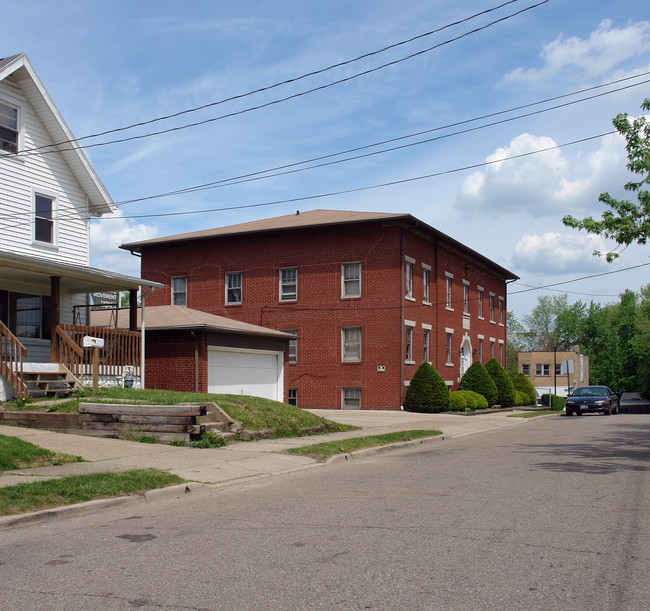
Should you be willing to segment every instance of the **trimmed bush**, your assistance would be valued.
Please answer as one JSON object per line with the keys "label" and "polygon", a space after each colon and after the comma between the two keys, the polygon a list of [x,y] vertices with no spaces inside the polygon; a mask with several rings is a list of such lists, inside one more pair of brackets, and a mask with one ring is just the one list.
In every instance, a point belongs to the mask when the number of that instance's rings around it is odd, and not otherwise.
{"label": "trimmed bush", "polygon": [[527,376],[520,372],[515,375],[512,380],[515,390],[522,392],[528,395],[528,402],[521,405],[535,405],[537,400],[537,396],[534,388]]}
{"label": "trimmed bush", "polygon": [[497,400],[498,394],[496,385],[484,366],[478,361],[474,361],[462,377],[459,386],[459,390],[471,390],[483,396],[487,401],[489,407],[495,404]]}
{"label": "trimmed bush", "polygon": [[449,390],[443,379],[433,366],[425,361],[418,368],[412,378],[405,394],[404,409],[408,411],[430,413],[434,413],[449,410]]}
{"label": "trimmed bush", "polygon": [[523,392],[519,390],[515,390],[515,406],[526,406],[530,405],[530,398],[527,393]]}
{"label": "trimmed bush", "polygon": [[455,391],[450,393],[450,403],[449,401],[451,411],[465,411],[465,409],[469,407],[468,403],[465,397],[463,396],[462,391]]}
{"label": "trimmed bush", "polygon": [[512,381],[500,363],[494,358],[492,358],[486,363],[485,368],[494,381],[497,388],[497,403],[502,407],[513,407],[515,400],[515,390]]}
{"label": "trimmed bush", "polygon": [[[564,409],[565,403],[565,398],[552,394],[551,395],[551,405],[550,410],[560,411]],[[550,394],[546,393],[541,396],[542,407],[549,407],[549,395]]]}
{"label": "trimmed bush", "polygon": [[[476,403],[476,409],[488,409],[488,403],[485,397],[473,391],[465,390],[463,391],[459,391],[464,393],[466,397],[471,397]],[[469,398],[468,403],[469,405]]]}
{"label": "trimmed bush", "polygon": [[476,397],[480,395],[471,391],[464,391],[460,390],[454,392],[457,393],[466,401],[467,408],[473,410],[477,409],[477,405],[478,405]]}

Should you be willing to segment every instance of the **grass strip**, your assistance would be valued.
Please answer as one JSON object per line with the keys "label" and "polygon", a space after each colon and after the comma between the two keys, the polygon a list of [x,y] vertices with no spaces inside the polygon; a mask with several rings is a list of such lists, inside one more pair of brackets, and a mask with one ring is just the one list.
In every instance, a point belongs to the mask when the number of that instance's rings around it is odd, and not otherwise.
{"label": "grass strip", "polygon": [[151,468],[112,473],[101,473],[71,476],[55,479],[22,484],[0,488],[0,515],[14,514],[87,501],[95,499],[134,494],[183,482],[179,476],[160,470]]}
{"label": "grass strip", "polygon": [[0,472],[8,470],[12,470],[63,464],[73,462],[83,462],[82,458],[78,456],[74,456],[62,453],[58,453],[35,445],[15,437],[0,435]]}
{"label": "grass strip", "polygon": [[324,460],[331,456],[336,454],[347,453],[366,448],[374,447],[423,438],[441,435],[443,433],[438,430],[410,430],[370,436],[352,438],[309,445],[289,449],[284,452],[294,454],[312,457],[320,461]]}
{"label": "grass strip", "polygon": [[561,411],[555,410],[536,410],[538,411],[516,413],[506,416],[512,418],[532,418],[544,415],[561,413]]}

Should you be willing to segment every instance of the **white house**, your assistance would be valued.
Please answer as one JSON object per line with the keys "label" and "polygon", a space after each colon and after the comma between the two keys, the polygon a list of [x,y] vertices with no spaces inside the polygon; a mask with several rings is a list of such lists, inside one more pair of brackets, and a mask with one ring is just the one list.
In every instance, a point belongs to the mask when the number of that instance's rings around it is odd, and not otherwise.
{"label": "white house", "polygon": [[[42,393],[61,386],[53,378],[65,378],[74,386],[80,382],[89,361],[89,351],[82,348],[84,335],[101,335],[105,341],[101,361],[108,374],[120,375],[125,365],[139,376],[142,350],[135,314],[137,290],[153,291],[161,284],[89,267],[89,231],[91,218],[112,213],[114,208],[111,198],[24,54],[0,59],[0,372],[0,401],[18,395]],[[95,330],[89,327],[90,293],[128,291],[131,297],[131,331]]]}

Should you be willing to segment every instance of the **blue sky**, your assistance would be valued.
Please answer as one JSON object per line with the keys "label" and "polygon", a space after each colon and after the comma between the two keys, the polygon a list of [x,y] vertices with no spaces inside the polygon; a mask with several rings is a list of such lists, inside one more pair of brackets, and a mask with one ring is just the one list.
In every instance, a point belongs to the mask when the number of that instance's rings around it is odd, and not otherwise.
{"label": "blue sky", "polygon": [[[642,99],[650,96],[649,75],[556,101],[554,105],[631,85],[637,85],[584,102],[460,134],[451,133],[553,106],[549,103],[450,128],[435,129],[650,71],[650,23],[646,1],[552,0],[513,17],[506,17],[537,2],[518,0],[490,13],[370,57],[292,83],[164,121],[82,142],[96,144],[241,113],[190,128],[86,149],[88,155],[114,200],[118,203],[223,180],[426,131],[426,135],[401,140],[392,146],[443,136],[437,140],[363,158],[271,178],[122,205],[115,216],[92,224],[92,265],[139,276],[139,260],[116,248],[120,243],[226,225],[317,208],[408,212],[496,261],[522,277],[509,291],[509,308],[519,316],[530,311],[539,294],[558,294],[527,289],[650,262],[648,248],[629,247],[613,265],[592,256],[593,249],[608,250],[612,245],[561,225],[563,214],[600,216],[598,194],[606,190],[619,197],[628,178],[623,140],[617,136],[606,136],[512,160],[499,160],[613,131],[611,120],[620,111],[638,115]],[[0,57],[25,52],[77,138],[145,121],[241,95],[394,45],[499,5],[500,1],[373,0],[208,2],[138,1],[32,1],[3,6],[3,38]],[[626,288],[636,289],[650,281],[650,266],[558,286],[572,299],[611,301]],[[242,207],[349,190],[397,181],[396,185],[282,204]],[[334,86],[324,86],[391,62],[396,64]],[[247,109],[321,87],[318,91],[251,111]],[[192,211],[234,208],[195,215]],[[181,212],[187,215],[142,217]]]}

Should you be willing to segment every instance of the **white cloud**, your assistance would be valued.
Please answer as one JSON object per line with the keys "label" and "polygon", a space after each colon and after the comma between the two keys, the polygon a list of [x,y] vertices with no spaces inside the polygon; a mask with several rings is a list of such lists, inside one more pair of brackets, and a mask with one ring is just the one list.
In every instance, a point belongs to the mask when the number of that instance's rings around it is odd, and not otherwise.
{"label": "white cloud", "polygon": [[130,219],[123,218],[121,211],[116,211],[112,216],[102,220],[92,222],[90,227],[91,265],[98,268],[134,276],[140,276],[140,260],[132,255],[127,251],[117,248],[122,244],[158,237],[158,230],[151,226],[141,223],[137,223]]}
{"label": "white cloud", "polygon": [[603,258],[594,256],[593,251],[607,252],[606,242],[603,237],[576,232],[564,234],[553,232],[549,232],[541,235],[535,234],[525,234],[514,247],[514,262],[519,270],[531,274],[541,274],[549,276],[568,272],[576,273],[601,269],[607,265]]}
{"label": "white cloud", "polygon": [[485,159],[490,164],[483,170],[471,174],[463,181],[456,198],[456,207],[467,210],[486,210],[493,214],[525,213],[535,217],[554,216],[567,213],[578,214],[583,210],[594,206],[600,192],[622,185],[627,180],[623,139],[615,133],[602,139],[600,148],[595,152],[579,157],[577,161],[570,162],[559,148],[507,161],[505,159],[556,146],[556,142],[552,138],[525,133],[513,138],[508,147],[501,147]]}
{"label": "white cloud", "polygon": [[612,20],[606,19],[586,40],[579,37],[565,38],[561,35],[556,39],[544,46],[540,55],[543,61],[542,67],[527,69],[520,67],[506,74],[504,78],[506,82],[518,81],[535,82],[549,78],[566,69],[577,69],[587,77],[592,77],[605,74],[621,63],[631,58],[639,56],[650,50],[650,21],[631,22],[625,27],[612,27]]}

